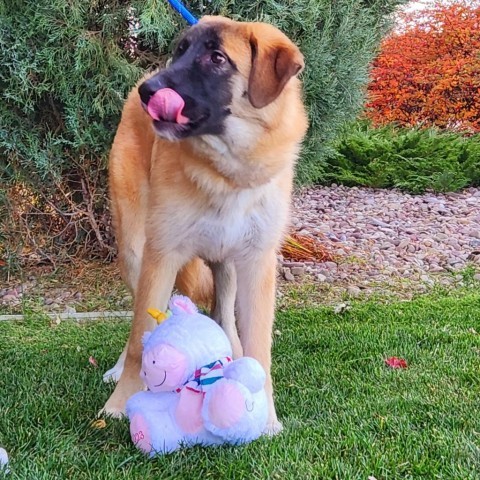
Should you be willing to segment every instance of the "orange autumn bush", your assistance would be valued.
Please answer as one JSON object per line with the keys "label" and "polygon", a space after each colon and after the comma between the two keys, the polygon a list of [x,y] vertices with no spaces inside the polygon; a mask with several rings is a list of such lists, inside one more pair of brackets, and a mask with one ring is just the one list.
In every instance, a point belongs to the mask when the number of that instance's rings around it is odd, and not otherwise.
{"label": "orange autumn bush", "polygon": [[404,126],[434,126],[439,128],[472,133],[480,132],[480,2],[475,0],[461,2],[457,1],[447,4],[438,2],[427,9],[404,15],[399,28],[383,41],[378,57],[374,60],[368,92],[367,115],[375,125],[394,123]]}

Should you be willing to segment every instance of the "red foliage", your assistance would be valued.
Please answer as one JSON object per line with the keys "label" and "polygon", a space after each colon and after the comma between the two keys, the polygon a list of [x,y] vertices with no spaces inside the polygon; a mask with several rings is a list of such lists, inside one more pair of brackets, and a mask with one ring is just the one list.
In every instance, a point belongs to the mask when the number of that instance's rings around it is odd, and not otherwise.
{"label": "red foliage", "polygon": [[379,55],[374,62],[368,92],[367,116],[377,125],[392,122],[407,126],[421,125],[480,133],[480,2],[473,0],[467,2],[455,2],[448,5],[437,3],[428,9],[405,15],[403,30],[393,33],[383,41]]}

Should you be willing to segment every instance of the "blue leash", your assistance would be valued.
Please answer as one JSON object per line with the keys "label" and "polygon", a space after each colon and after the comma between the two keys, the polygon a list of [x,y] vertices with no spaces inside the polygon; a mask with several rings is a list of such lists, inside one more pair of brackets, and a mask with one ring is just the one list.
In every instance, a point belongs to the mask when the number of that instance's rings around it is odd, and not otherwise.
{"label": "blue leash", "polygon": [[168,0],[168,1],[173,8],[186,20],[189,25],[194,25],[198,23],[198,19],[190,13],[190,12],[180,1],[176,0]]}

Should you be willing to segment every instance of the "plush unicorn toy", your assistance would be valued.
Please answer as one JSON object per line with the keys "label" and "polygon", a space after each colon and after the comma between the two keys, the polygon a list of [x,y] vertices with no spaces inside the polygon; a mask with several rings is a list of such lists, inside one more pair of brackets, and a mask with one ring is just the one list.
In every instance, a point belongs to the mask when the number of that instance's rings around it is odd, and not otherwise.
{"label": "plush unicorn toy", "polygon": [[265,428],[268,414],[267,398],[264,390],[265,372],[259,363],[253,358],[245,357],[233,361],[230,343],[223,330],[216,322],[199,312],[195,306],[187,297],[173,296],[169,303],[169,314],[153,310],[148,311],[160,323],[153,332],[146,332],[143,339],[144,346],[141,376],[149,389],[131,396],[127,404],[127,412],[132,440],[139,449],[151,456],[171,452],[182,446],[246,443],[258,438]]}

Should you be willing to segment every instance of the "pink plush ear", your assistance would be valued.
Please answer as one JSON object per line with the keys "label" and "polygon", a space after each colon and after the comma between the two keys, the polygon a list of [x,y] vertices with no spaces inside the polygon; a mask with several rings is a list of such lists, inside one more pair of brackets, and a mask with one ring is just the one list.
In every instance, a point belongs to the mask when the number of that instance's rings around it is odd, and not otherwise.
{"label": "pink plush ear", "polygon": [[187,297],[179,295],[174,295],[170,300],[168,307],[172,312],[174,314],[183,313],[194,314],[198,312],[198,310],[194,303]]}

